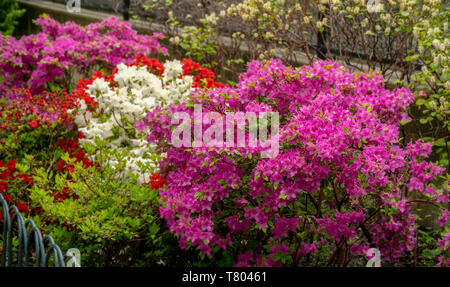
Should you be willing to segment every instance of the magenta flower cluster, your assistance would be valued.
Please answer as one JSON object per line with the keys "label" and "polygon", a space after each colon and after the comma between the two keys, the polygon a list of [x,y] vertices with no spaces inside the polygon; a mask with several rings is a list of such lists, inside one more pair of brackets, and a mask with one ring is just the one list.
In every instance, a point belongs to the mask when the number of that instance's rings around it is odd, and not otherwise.
{"label": "magenta flower cluster", "polygon": [[[236,266],[327,265],[346,265],[372,247],[380,249],[383,260],[396,260],[415,246],[415,217],[411,210],[419,197],[424,204],[443,205],[449,202],[448,190],[439,189],[431,182],[442,173],[443,169],[425,160],[431,152],[431,145],[418,141],[402,146],[399,137],[399,121],[408,119],[406,108],[415,98],[408,89],[402,88],[391,91],[384,88],[383,76],[373,73],[353,74],[336,62],[317,61],[314,65],[295,69],[284,65],[278,59],[266,62],[252,61],[246,73],[242,74],[236,88],[230,87],[208,91],[196,91],[191,96],[191,102],[152,111],[137,126],[148,129],[147,141],[160,145],[166,156],[160,164],[161,172],[167,180],[167,186],[159,192],[162,199],[160,212],[171,230],[178,237],[181,248],[196,247],[205,255],[223,252],[234,255]],[[211,147],[193,148],[181,147],[177,148],[169,144],[174,126],[171,121],[175,112],[186,112],[194,118],[193,103],[202,104],[205,117],[207,111],[219,112],[225,115],[230,112],[252,112],[278,111],[280,115],[279,154],[274,158],[262,158],[258,149],[246,147],[233,148]],[[448,224],[449,215],[444,212],[438,221],[442,225]],[[448,233],[440,242],[443,250],[448,250]]]}
{"label": "magenta flower cluster", "polygon": [[22,87],[31,89],[35,93],[42,91],[48,82],[59,82],[65,84],[69,84],[76,72],[85,77],[89,76],[94,70],[101,68],[110,70],[120,63],[135,59],[135,55],[145,55],[161,53],[167,53],[167,49],[161,46],[158,40],[163,38],[162,33],[156,33],[152,36],[138,35],[129,22],[120,22],[115,16],[83,27],[72,22],[60,23],[45,15],[36,20],[36,24],[41,27],[42,32],[28,36],[24,36],[18,40],[13,37],[0,37],[0,70],[2,70],[2,77],[0,81],[0,91],[14,87]]}

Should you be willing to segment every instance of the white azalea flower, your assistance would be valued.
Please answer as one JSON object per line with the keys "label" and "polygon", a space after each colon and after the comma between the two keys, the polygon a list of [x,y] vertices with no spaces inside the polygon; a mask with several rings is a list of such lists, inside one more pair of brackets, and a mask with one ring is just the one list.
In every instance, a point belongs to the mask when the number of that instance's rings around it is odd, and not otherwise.
{"label": "white azalea flower", "polygon": [[183,74],[183,71],[181,62],[177,60],[173,60],[175,61],[167,61],[164,65],[164,69],[163,78],[164,82],[167,82],[173,79],[175,79],[179,76]]}

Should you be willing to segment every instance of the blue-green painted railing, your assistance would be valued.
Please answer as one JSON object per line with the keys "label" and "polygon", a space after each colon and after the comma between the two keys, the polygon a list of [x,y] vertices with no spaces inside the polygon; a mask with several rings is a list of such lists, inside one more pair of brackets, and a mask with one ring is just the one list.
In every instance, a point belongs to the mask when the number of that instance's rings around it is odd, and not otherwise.
{"label": "blue-green painted railing", "polygon": [[[30,219],[25,220],[16,206],[9,206],[3,196],[0,193],[0,210],[3,214],[3,222],[0,222],[0,226],[3,226],[3,232],[1,256],[1,266],[18,267],[27,267],[31,266],[42,267],[48,267],[52,257],[53,258],[52,265],[56,267],[65,267],[65,259],[76,260],[73,254],[69,254],[64,256],[60,248],[49,235],[42,237],[41,232],[37,227],[34,222]],[[18,242],[17,246],[13,246],[13,238],[17,238]]]}

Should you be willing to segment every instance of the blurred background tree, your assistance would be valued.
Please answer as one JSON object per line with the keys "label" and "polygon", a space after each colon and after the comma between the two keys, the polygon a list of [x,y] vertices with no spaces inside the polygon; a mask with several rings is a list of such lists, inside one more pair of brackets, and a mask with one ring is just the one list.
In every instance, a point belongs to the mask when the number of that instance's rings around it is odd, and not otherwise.
{"label": "blurred background tree", "polygon": [[13,32],[15,27],[18,23],[17,19],[21,17],[25,13],[25,9],[19,9],[19,6],[16,0],[0,0],[0,33],[3,35],[11,35]]}

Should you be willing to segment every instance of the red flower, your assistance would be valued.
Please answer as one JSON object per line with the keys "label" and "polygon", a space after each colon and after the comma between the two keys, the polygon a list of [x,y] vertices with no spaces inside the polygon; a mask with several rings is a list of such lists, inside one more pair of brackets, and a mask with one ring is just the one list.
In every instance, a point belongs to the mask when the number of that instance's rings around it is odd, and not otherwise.
{"label": "red flower", "polygon": [[101,71],[97,71],[92,74],[92,79],[103,78],[104,76],[102,72]]}
{"label": "red flower", "polygon": [[7,172],[10,173],[14,172],[16,169],[16,162],[14,160],[10,159],[7,164]]}
{"label": "red flower", "polygon": [[164,65],[160,63],[157,59],[153,58],[143,63],[149,67],[150,68],[150,72],[154,73],[160,76],[163,74],[164,70]]}
{"label": "red flower", "polygon": [[64,170],[65,162],[62,160],[60,160],[57,164],[57,171],[58,173],[62,173]]}
{"label": "red flower", "polygon": [[28,185],[33,184],[34,180],[27,174],[21,174],[17,175],[17,178],[21,178],[23,182],[24,183]]}
{"label": "red flower", "polygon": [[9,183],[5,181],[0,181],[0,192],[6,192],[7,188],[9,187]]}
{"label": "red flower", "polygon": [[66,169],[69,173],[70,174],[74,172],[75,168],[74,166],[67,166]]}
{"label": "red flower", "polygon": [[74,194],[70,194],[69,188],[67,187],[65,187],[61,190],[63,191],[54,192],[52,195],[54,198],[56,202],[62,202],[67,199],[70,198],[77,199],[78,197],[78,195]]}
{"label": "red flower", "polygon": [[183,73],[185,76],[188,75],[195,75],[198,71],[201,66],[200,65],[200,64],[189,59],[184,59],[180,62],[183,64]]}
{"label": "red flower", "polygon": [[86,137],[81,131],[79,132],[78,133],[77,139],[85,139]]}
{"label": "red flower", "polygon": [[86,95],[83,97],[82,98],[85,102],[85,103],[88,107],[90,109],[93,111],[97,108],[98,104],[98,102],[92,97],[88,95]]}
{"label": "red flower", "polygon": [[93,164],[91,160],[88,158],[86,157],[82,159],[84,169],[85,168],[87,168],[93,166]]}
{"label": "red flower", "polygon": [[34,120],[30,122],[29,121],[28,125],[33,128],[37,128],[39,125],[39,121],[35,120]]}
{"label": "red flower", "polygon": [[20,211],[26,214],[27,216],[29,212],[29,208],[27,204],[23,202],[20,202],[16,204],[17,207],[19,211]]}
{"label": "red flower", "polygon": [[150,182],[148,183],[143,184],[146,185],[150,185],[152,189],[157,190],[161,189],[167,182],[166,180],[162,178],[161,174],[157,173],[153,173],[151,177],[150,178]]}
{"label": "red flower", "polygon": [[2,193],[3,196],[6,202],[9,204],[12,202],[12,198],[9,194],[5,193]]}

